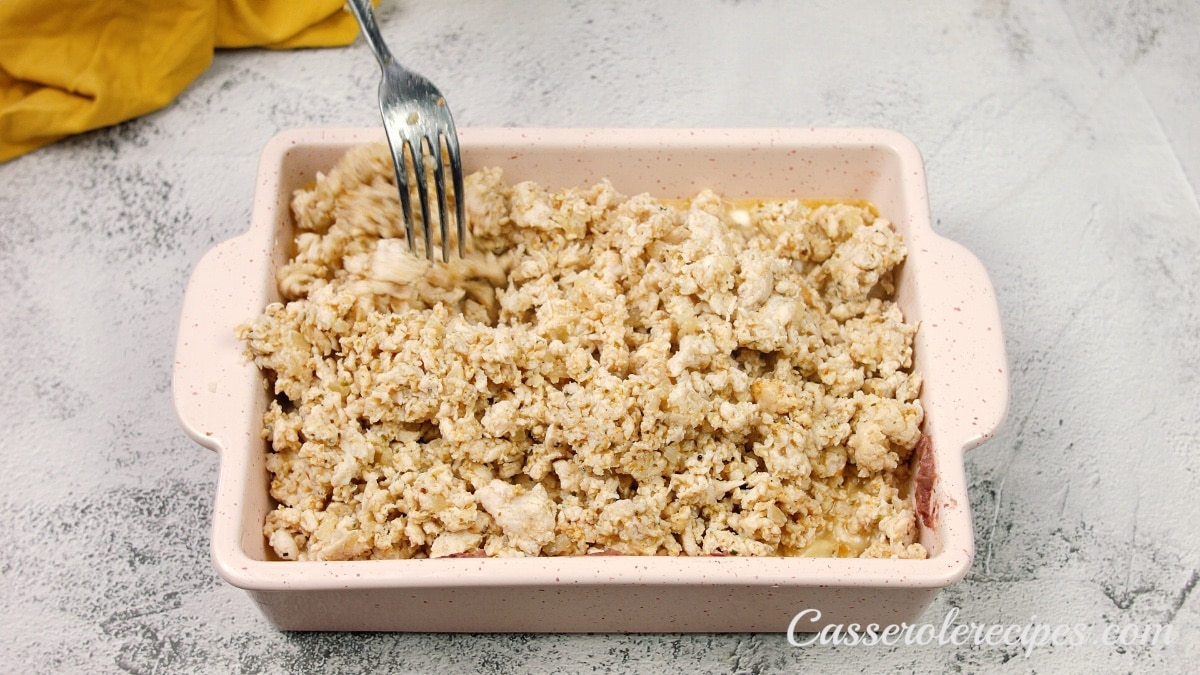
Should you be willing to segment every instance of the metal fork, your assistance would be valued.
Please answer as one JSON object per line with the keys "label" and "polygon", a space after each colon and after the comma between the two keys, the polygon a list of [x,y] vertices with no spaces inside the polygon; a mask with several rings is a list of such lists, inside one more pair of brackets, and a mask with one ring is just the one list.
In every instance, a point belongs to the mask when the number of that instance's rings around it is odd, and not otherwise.
{"label": "metal fork", "polygon": [[348,5],[358,21],[365,39],[380,64],[383,76],[379,89],[380,107],[383,123],[393,160],[405,224],[406,236],[410,251],[414,250],[413,217],[405,155],[406,147],[413,166],[421,210],[426,259],[433,258],[431,223],[424,155],[426,146],[434,163],[434,174],[438,205],[443,263],[449,260],[448,204],[445,181],[442,147],[444,141],[453,183],[459,256],[463,257],[466,225],[463,192],[463,173],[456,130],[449,107],[439,90],[427,79],[402,67],[393,57],[381,35],[374,17],[370,0],[348,0]]}

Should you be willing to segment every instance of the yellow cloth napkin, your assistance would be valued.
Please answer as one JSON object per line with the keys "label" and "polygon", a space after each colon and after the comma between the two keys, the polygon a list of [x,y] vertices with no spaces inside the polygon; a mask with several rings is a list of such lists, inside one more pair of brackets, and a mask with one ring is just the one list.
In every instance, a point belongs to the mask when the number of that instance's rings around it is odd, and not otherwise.
{"label": "yellow cloth napkin", "polygon": [[0,0],[0,163],[72,134],[115,124],[164,107],[211,64],[215,48],[260,46],[275,49],[349,45],[359,32],[353,15],[343,10],[344,0],[50,0]]}

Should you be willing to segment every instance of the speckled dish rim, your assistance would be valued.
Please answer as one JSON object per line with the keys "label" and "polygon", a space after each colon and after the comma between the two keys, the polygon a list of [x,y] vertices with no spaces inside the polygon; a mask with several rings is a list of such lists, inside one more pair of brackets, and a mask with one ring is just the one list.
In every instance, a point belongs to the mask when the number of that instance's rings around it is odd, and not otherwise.
{"label": "speckled dish rim", "polygon": [[898,299],[908,318],[922,322],[915,344],[916,366],[924,378],[925,432],[932,437],[937,476],[934,492],[935,525],[922,528],[921,540],[933,554],[926,561],[795,558],[584,556],[580,557],[329,562],[291,562],[271,560],[261,533],[262,514],[269,508],[260,432],[265,380],[245,358],[233,328],[255,316],[276,294],[272,273],[284,254],[291,189],[311,180],[316,168],[328,169],[348,146],[383,140],[381,129],[298,129],[277,134],[262,152],[250,230],[211,249],[197,265],[185,294],[178,335],[173,387],[175,408],[186,434],[221,455],[212,533],[212,558],[221,576],[236,587],[259,591],[456,587],[560,587],[573,584],[661,586],[816,586],[930,589],[947,587],[963,577],[972,563],[974,548],[963,462],[963,452],[989,439],[1005,417],[1009,397],[1006,358],[995,294],[983,266],[968,250],[931,230],[923,161],[915,145],[898,132],[872,129],[515,129],[460,129],[460,142],[467,171],[498,162],[511,180],[537,178],[556,187],[585,185],[607,176],[626,194],[649,191],[660,197],[683,197],[709,186],[730,197],[786,197],[870,199],[903,234],[910,254],[898,276]]}

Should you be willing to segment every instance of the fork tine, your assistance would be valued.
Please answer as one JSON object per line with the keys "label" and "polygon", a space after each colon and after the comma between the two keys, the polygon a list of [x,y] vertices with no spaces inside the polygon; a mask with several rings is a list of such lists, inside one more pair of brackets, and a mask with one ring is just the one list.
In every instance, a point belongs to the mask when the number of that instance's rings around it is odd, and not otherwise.
{"label": "fork tine", "polygon": [[441,240],[442,262],[449,262],[449,256],[450,244],[448,227],[449,215],[444,173],[445,169],[442,159],[442,144],[440,135],[435,132],[434,136],[429,139],[432,158],[435,162],[434,169],[435,184],[437,197]]}
{"label": "fork tine", "polygon": [[412,158],[417,190],[421,208],[423,233],[425,246],[425,259],[433,260],[430,224],[430,213],[428,201],[428,186],[424,168],[423,147],[422,139],[418,137],[408,144]]}
{"label": "fork tine", "polygon": [[[459,257],[465,257],[465,246],[466,228],[462,164],[456,131],[451,120],[450,128],[446,130],[445,135],[446,148],[449,159],[455,198],[455,212]],[[446,214],[446,205],[442,204],[442,213]]]}
{"label": "fork tine", "polygon": [[402,142],[398,153],[394,152],[393,160],[398,163],[396,167],[397,177],[397,184],[400,197],[405,231],[406,240],[410,252],[415,252],[415,247],[411,199],[406,164],[404,157],[404,150],[407,143]]}
{"label": "fork tine", "polygon": [[412,220],[412,211],[405,152],[406,148],[411,152],[411,148],[403,137],[394,133],[384,125],[388,144],[391,151],[396,183],[400,200],[407,244],[410,252],[415,250]]}

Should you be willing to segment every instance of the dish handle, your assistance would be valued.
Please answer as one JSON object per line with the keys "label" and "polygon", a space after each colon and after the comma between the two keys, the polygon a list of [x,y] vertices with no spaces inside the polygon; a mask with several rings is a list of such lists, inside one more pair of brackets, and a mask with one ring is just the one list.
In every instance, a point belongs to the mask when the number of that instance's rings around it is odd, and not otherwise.
{"label": "dish handle", "polygon": [[967,451],[983,443],[993,436],[1006,417],[1009,398],[1009,379],[1006,352],[996,294],[984,265],[973,253],[959,243],[939,236],[923,245],[932,250],[931,264],[924,266],[917,282],[921,287],[925,313],[915,344],[918,354],[937,355],[918,367],[927,374],[921,398],[930,402],[926,422],[937,429],[937,441]]}
{"label": "dish handle", "polygon": [[264,305],[265,288],[247,288],[252,277],[248,272],[260,265],[256,258],[269,254],[247,234],[226,241],[211,249],[197,263],[184,295],[177,338],[172,387],[175,410],[184,431],[200,445],[219,451],[234,439],[235,434],[245,435],[258,427],[261,411],[255,409],[255,387],[265,385],[256,368],[244,355],[244,346],[235,334],[237,322],[252,320]]}

